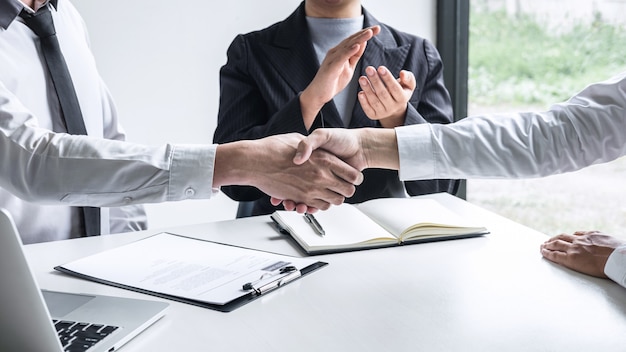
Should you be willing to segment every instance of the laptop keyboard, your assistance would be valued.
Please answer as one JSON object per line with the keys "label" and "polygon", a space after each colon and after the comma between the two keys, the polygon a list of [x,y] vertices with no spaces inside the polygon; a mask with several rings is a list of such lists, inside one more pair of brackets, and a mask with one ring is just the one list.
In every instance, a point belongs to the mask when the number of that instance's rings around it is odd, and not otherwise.
{"label": "laptop keyboard", "polygon": [[61,341],[64,351],[69,352],[87,351],[91,347],[118,329],[118,327],[108,325],[94,324],[62,320],[53,320],[57,333]]}

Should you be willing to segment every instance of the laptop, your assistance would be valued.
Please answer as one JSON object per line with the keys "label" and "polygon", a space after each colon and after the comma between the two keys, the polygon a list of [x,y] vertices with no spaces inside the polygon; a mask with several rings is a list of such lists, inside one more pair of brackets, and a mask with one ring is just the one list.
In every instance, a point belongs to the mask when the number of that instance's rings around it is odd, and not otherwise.
{"label": "laptop", "polygon": [[76,351],[87,351],[91,352],[114,351],[162,317],[169,303],[164,302],[97,295],[68,293],[54,291],[40,290],[34,276],[29,267],[22,246],[22,242],[12,217],[5,209],[0,209],[0,351],[43,351],[47,352]]}

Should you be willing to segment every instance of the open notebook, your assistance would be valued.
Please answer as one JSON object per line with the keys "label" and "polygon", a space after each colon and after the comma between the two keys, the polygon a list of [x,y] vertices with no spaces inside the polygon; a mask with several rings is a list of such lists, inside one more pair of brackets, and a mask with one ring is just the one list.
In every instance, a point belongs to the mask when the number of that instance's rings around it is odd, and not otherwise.
{"label": "open notebook", "polygon": [[0,208],[0,285],[0,351],[43,351],[47,352],[80,351],[98,352],[115,350],[162,317],[169,303],[153,301],[86,294],[80,294],[40,290],[34,276],[29,267],[23,251],[21,239],[10,215],[6,210]]}
{"label": "open notebook", "polygon": [[285,211],[277,211],[271,216],[281,230],[290,234],[308,254],[315,254],[394,246],[417,243],[474,237],[487,234],[488,230],[471,219],[464,218],[435,200],[420,198],[386,198],[372,200],[357,204],[342,204],[313,214],[323,231],[318,230],[315,225],[304,216],[295,212]]}

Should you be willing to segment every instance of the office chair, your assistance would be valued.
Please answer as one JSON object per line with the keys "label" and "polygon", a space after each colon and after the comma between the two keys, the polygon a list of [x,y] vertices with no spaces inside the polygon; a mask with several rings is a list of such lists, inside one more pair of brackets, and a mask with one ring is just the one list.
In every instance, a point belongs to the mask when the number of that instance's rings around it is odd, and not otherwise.
{"label": "office chair", "polygon": [[236,216],[236,218],[242,218],[251,216],[254,204],[254,201],[240,201],[238,205]]}

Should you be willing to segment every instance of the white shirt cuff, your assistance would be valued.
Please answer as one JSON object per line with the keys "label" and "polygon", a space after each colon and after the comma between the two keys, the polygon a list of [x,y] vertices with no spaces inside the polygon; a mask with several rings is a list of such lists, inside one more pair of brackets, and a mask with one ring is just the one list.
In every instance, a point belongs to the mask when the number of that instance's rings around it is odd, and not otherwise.
{"label": "white shirt cuff", "polygon": [[399,174],[400,180],[407,180],[430,179],[435,178],[435,163],[434,154],[432,146],[432,133],[430,124],[420,124],[416,125],[402,126],[395,128],[398,146],[399,158],[400,165]]}
{"label": "white shirt cuff", "polygon": [[622,286],[626,288],[626,245],[622,245],[614,250],[612,254],[609,257],[605,266],[604,272],[608,277]]}
{"label": "white shirt cuff", "polygon": [[197,145],[182,145],[178,144],[173,147],[172,154],[168,198],[169,201],[175,200],[196,199],[207,199],[219,192],[219,190],[212,187],[213,183],[214,167],[215,157],[217,145],[209,145],[205,146]]}

